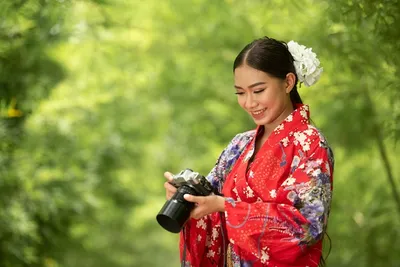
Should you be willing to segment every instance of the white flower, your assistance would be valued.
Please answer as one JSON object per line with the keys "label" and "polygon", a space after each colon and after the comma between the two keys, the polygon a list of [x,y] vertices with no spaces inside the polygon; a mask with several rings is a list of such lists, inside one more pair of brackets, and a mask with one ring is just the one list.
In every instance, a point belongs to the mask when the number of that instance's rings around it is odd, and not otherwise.
{"label": "white flower", "polygon": [[213,228],[212,231],[212,238],[214,241],[217,237],[218,239],[219,234],[217,229],[215,228]]}
{"label": "white flower", "polygon": [[318,66],[321,64],[316,55],[312,50],[312,48],[307,48],[303,45],[301,45],[294,41],[290,41],[287,45],[290,53],[292,54],[294,60],[294,64],[299,81],[309,87],[318,81],[322,72],[323,72],[323,68]]}
{"label": "white flower", "polygon": [[310,149],[310,143],[306,143],[308,142],[304,143],[303,148],[304,151],[309,151]]}
{"label": "white flower", "polygon": [[307,135],[303,132],[295,132],[294,135],[295,139],[294,143],[295,145],[300,144],[302,147],[303,151],[309,151],[310,149],[310,142],[307,138]]}
{"label": "white flower", "polygon": [[296,181],[296,179],[292,177],[290,177],[286,179],[282,184],[283,186],[287,185],[288,186],[293,185]]}
{"label": "white flower", "polygon": [[307,139],[307,136],[302,132],[296,132],[294,135],[296,143],[296,144],[300,143],[301,145],[305,143]]}
{"label": "white flower", "polygon": [[307,119],[308,118],[307,113],[305,110],[301,110],[300,113],[301,116],[305,119]]}
{"label": "white flower", "polygon": [[311,136],[314,132],[312,129],[308,129],[304,131],[307,135]]}
{"label": "white flower", "polygon": [[281,124],[277,126],[275,130],[275,131],[279,131],[278,132],[284,129],[284,125],[282,124]]}
{"label": "white flower", "polygon": [[209,250],[206,256],[210,258],[210,257],[214,257],[215,253],[213,250]]}
{"label": "white flower", "polygon": [[206,224],[204,220],[203,219],[199,219],[201,220],[197,221],[196,226],[198,228],[203,228],[205,231],[206,227]]}
{"label": "white flower", "polygon": [[244,194],[248,197],[254,197],[254,193],[252,189],[248,186],[245,188],[244,189]]}
{"label": "white flower", "polygon": [[270,258],[268,253],[267,251],[269,250],[268,247],[264,247],[261,251],[261,262],[264,263],[265,263],[270,260],[268,259]]}
{"label": "white flower", "polygon": [[250,179],[251,178],[254,178],[254,172],[251,170],[249,174]]}
{"label": "white flower", "polygon": [[286,137],[281,140],[281,141],[284,147],[287,147],[289,142],[289,138],[287,137]]}
{"label": "white flower", "polygon": [[269,192],[270,193],[270,197],[272,198],[276,198],[276,190],[274,189]]}
{"label": "white flower", "polygon": [[318,176],[321,172],[321,170],[319,169],[314,169],[316,170],[312,171],[312,176],[314,177],[318,177]]}

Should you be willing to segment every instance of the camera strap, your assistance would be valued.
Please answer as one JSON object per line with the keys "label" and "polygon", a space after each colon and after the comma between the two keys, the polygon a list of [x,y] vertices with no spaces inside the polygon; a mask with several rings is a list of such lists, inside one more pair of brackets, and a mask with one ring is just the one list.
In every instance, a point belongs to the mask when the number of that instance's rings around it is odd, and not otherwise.
{"label": "camera strap", "polygon": [[181,263],[181,267],[185,267],[186,265],[186,249],[187,251],[186,242],[186,230],[185,232],[186,227],[183,227],[182,232],[183,230],[183,239],[184,245],[182,259]]}
{"label": "camera strap", "polygon": [[222,240],[222,248],[221,250],[223,254],[222,256],[223,258],[223,265],[221,266],[225,267],[227,263],[226,262],[226,258],[227,254],[226,252],[227,248],[226,243],[227,241],[225,237],[225,229],[224,224],[225,220],[225,216],[224,212],[219,212],[220,220],[220,224]]}

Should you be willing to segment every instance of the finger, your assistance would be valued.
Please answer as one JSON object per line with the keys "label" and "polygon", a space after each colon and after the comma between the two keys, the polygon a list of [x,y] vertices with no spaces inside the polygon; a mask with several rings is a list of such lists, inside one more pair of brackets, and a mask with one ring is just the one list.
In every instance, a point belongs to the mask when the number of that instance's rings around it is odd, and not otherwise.
{"label": "finger", "polygon": [[204,217],[204,216],[208,214],[200,207],[195,207],[197,208],[193,209],[190,215],[190,217],[197,220]]}
{"label": "finger", "polygon": [[166,190],[166,199],[169,200],[170,200],[172,196],[176,193],[177,189],[173,186],[167,182],[166,183],[165,181],[164,186]]}
{"label": "finger", "polygon": [[173,174],[169,172],[165,172],[164,175],[164,177],[170,181],[174,180],[173,179]]}
{"label": "finger", "polygon": [[177,189],[172,185],[168,182],[166,182],[165,181],[164,186],[167,191],[171,191],[171,192],[175,193]]}
{"label": "finger", "polygon": [[205,217],[198,213],[194,213],[191,215],[191,219],[192,218],[196,220],[198,220],[202,218],[203,217]]}
{"label": "finger", "polygon": [[170,191],[166,191],[166,199],[169,200],[174,196],[174,193]]}
{"label": "finger", "polygon": [[184,196],[185,200],[186,200],[190,202],[198,203],[199,204],[203,204],[205,201],[205,197],[193,196],[194,195],[185,194]]}
{"label": "finger", "polygon": [[172,192],[167,191],[166,194],[166,200],[170,200],[173,196],[175,194],[170,193]]}

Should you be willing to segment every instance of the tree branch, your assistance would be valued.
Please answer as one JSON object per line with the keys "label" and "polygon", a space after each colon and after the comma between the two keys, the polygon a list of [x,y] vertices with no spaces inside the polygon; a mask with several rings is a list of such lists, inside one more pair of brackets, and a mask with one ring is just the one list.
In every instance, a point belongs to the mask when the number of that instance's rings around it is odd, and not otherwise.
{"label": "tree branch", "polygon": [[[378,122],[374,116],[373,127],[374,133],[378,148],[379,152],[384,168],[385,169],[387,178],[391,187],[393,197],[397,206],[397,210],[400,216],[400,198],[395,181],[392,170],[391,165],[389,160],[384,142],[384,137],[382,136],[382,132]],[[374,115],[376,115],[376,111],[368,89],[366,88],[366,92],[365,96],[369,106]]]}

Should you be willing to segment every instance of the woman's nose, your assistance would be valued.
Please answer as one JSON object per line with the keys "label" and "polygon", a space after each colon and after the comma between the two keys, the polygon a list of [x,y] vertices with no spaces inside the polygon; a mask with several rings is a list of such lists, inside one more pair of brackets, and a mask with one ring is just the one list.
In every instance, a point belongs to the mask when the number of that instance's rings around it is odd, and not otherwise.
{"label": "woman's nose", "polygon": [[246,109],[251,110],[255,108],[258,104],[253,95],[252,97],[252,94],[247,94],[245,105]]}

